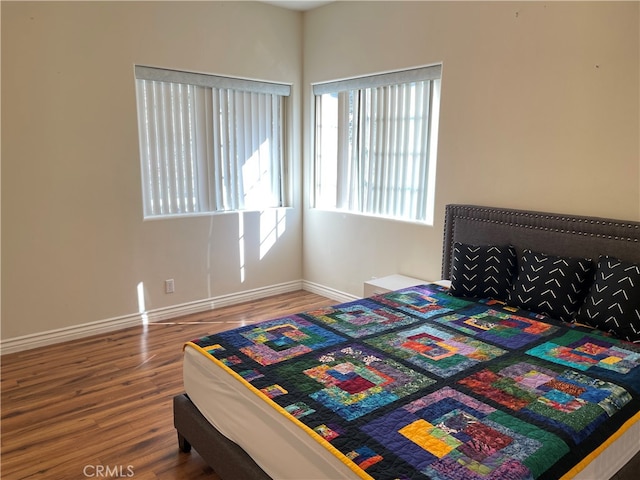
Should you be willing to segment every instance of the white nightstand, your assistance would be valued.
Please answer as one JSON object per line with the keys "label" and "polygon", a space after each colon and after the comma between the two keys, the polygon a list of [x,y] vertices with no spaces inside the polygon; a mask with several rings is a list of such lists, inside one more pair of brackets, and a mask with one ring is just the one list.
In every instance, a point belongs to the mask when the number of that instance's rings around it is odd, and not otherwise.
{"label": "white nightstand", "polygon": [[368,297],[417,285],[428,283],[430,282],[427,281],[397,274],[372,279],[364,282],[364,297]]}

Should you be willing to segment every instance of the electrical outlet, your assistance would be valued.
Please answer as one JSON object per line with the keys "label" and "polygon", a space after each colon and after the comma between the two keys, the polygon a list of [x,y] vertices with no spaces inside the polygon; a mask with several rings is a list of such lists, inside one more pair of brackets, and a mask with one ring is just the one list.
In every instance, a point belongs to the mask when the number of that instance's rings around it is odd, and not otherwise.
{"label": "electrical outlet", "polygon": [[166,280],[165,281],[165,293],[167,294],[174,293],[175,290],[174,279],[168,279]]}

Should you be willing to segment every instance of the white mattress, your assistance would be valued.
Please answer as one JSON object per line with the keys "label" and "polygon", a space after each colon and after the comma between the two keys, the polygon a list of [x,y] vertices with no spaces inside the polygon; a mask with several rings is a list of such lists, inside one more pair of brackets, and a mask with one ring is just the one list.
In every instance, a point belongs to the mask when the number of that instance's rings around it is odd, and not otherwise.
{"label": "white mattress", "polygon": [[222,434],[242,447],[267,474],[274,479],[307,480],[340,479],[360,479],[353,471],[304,431],[253,393],[238,380],[193,348],[187,346],[184,353],[183,372],[185,391],[204,417]]}
{"label": "white mattress", "polygon": [[[242,447],[272,479],[310,480],[359,479],[354,472],[299,427],[268,405],[220,367],[193,348],[187,346],[184,353],[183,372],[185,391],[203,415],[221,433]],[[640,421],[629,429],[574,478],[581,480],[601,480],[611,478],[640,448]]]}

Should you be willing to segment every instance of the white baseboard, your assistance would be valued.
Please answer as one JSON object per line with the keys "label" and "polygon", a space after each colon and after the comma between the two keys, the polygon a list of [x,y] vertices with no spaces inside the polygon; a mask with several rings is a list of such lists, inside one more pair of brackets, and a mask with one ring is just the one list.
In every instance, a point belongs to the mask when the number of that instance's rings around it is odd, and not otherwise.
{"label": "white baseboard", "polygon": [[331,299],[341,303],[345,303],[359,299],[361,297],[345,293],[335,289],[311,282],[304,280],[302,282],[302,289]]}
{"label": "white baseboard", "polygon": [[148,323],[157,322],[184,315],[201,312],[288,292],[304,289],[303,281],[299,280],[255,289],[167,307],[112,318],[23,336],[0,340],[0,355],[8,354],[32,349],[44,346],[68,341]]}

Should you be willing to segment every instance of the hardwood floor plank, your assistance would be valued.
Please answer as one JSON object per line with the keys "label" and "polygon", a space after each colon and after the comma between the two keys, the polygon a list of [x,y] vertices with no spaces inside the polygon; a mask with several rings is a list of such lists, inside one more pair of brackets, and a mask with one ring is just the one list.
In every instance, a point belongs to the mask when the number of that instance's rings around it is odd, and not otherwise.
{"label": "hardwood floor plank", "polygon": [[209,334],[258,321],[334,304],[332,300],[303,290],[150,324],[27,351],[4,355],[1,359],[1,394],[0,475],[3,480],[44,479],[82,479],[95,472],[95,468],[133,468],[135,480],[216,480],[217,476],[194,450],[188,455],[179,451],[172,413],[172,397],[182,392],[182,346],[184,342]]}

